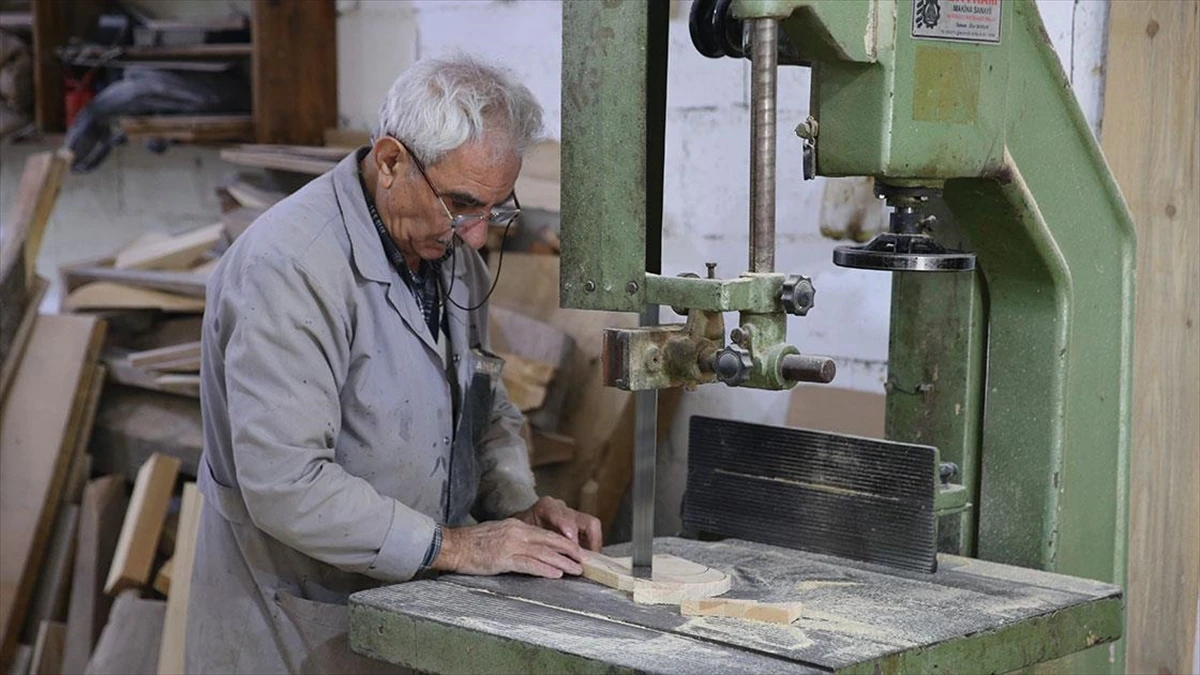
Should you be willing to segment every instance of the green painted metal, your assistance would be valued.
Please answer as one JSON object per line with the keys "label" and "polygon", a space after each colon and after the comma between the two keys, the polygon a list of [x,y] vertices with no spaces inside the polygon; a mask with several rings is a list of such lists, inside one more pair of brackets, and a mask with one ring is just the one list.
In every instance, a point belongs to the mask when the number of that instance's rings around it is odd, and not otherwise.
{"label": "green painted metal", "polygon": [[872,0],[736,0],[731,7],[732,15],[740,19],[763,18],[776,18],[793,21],[787,29],[797,54],[808,61],[840,60],[862,62],[874,61],[878,33],[872,28],[877,13],[890,3],[878,3]]}
{"label": "green painted metal", "polygon": [[742,311],[739,315],[739,322],[745,336],[742,345],[748,349],[754,361],[754,366],[746,382],[738,386],[769,390],[785,390],[794,387],[796,383],[782,376],[781,361],[786,356],[800,353],[797,348],[786,343],[787,321],[788,315],[782,312],[763,314]]}
{"label": "green painted metal", "polygon": [[[957,639],[929,648],[900,651],[889,657],[838,671],[850,675],[898,675],[908,673],[939,673],[1007,672],[1059,658],[1093,646],[1113,641],[1121,636],[1123,629],[1121,600],[1116,598],[1095,601],[989,631]],[[1099,672],[1090,670],[1079,670],[1074,672]]]}
{"label": "green painted metal", "polygon": [[350,631],[357,652],[385,662],[406,665],[418,672],[492,675],[525,675],[529,673],[604,674],[633,673],[634,671],[584,657],[483,633],[365,606],[354,606],[350,612]]}
{"label": "green painted metal", "polygon": [[[983,415],[984,351],[987,339],[982,273],[967,274],[936,274],[898,273],[893,275],[888,368],[886,437],[892,440],[936,446],[942,459],[960,467],[957,481],[966,487],[968,501],[978,505],[980,435]],[[968,250],[972,247],[941,200],[933,200],[929,212],[937,217],[936,238],[953,249]],[[977,509],[970,509],[959,516],[957,554],[974,556]]]}
{"label": "green painted metal", "polygon": [[723,312],[744,311],[760,313],[781,312],[780,291],[786,276],[782,274],[748,274],[732,279],[712,279],[681,277],[670,277],[647,274],[646,279],[647,302],[653,304],[684,307],[709,312]]}
{"label": "green painted metal", "polygon": [[[986,285],[986,296],[974,282],[936,278],[897,278],[893,308],[933,312],[927,320],[902,318],[893,335],[893,385],[890,429],[905,441],[920,433],[960,456],[966,472],[979,423],[977,554],[989,559],[1123,584],[1125,571],[1134,261],[1134,232],[1126,207],[1080,111],[1032,0],[1004,0],[1000,45],[916,39],[910,35],[913,2],[879,0],[874,60],[823,60],[813,74],[813,108],[819,123],[817,170],[822,175],[870,175],[895,184],[944,184],[945,199],[978,255]],[[740,16],[792,14],[782,25],[795,45],[806,35],[854,36],[870,28],[858,14],[837,16],[811,9],[822,0],[741,1],[734,11]],[[986,321],[986,387],[979,410],[981,348],[980,322]],[[1120,668],[1092,655],[1069,666],[1095,672]],[[912,308],[914,302],[930,305],[949,296],[952,306]],[[956,405],[971,419],[955,422]]]}
{"label": "green painted metal", "polygon": [[563,6],[562,105],[562,222],[560,290],[561,306],[570,308],[639,312],[645,303],[648,153],[650,93],[647,81],[650,14],[645,2],[595,2],[591,0],[565,0]]}
{"label": "green painted metal", "polygon": [[[942,275],[895,278],[888,427],[894,439],[936,444],[961,467],[979,521],[965,528],[967,550],[987,559],[1119,583],[1125,580],[1135,231],[1127,209],[1079,109],[1032,0],[1002,0],[1001,43],[988,44],[912,38],[912,0],[734,0],[737,17],[774,16],[802,57],[814,59],[812,109],[820,124],[816,144],[816,171],[825,176],[868,175],[890,184],[943,186],[945,200],[979,260],[982,275],[955,278]],[[623,67],[628,57],[589,48],[598,60],[564,58],[564,117],[568,117],[568,91],[599,90],[610,64],[622,73],[621,95],[636,101],[636,68]],[[779,315],[743,313],[742,321],[760,335],[752,386],[771,386],[768,345],[784,349]],[[563,164],[585,166],[619,156],[592,127],[566,126],[563,139],[583,138]],[[565,11],[564,40],[591,40],[603,3],[569,0],[590,8]],[[619,267],[641,258],[624,243],[606,245],[594,227],[582,259]],[[1102,651],[1091,650],[1065,667],[1088,672],[1118,671],[1124,658],[1118,645],[1113,665]],[[595,112],[596,124],[636,125],[639,117],[606,99],[605,112]],[[591,306],[567,280],[584,278],[582,269],[564,273],[564,305]],[[666,305],[677,292],[692,299],[701,292],[688,285],[654,293]],[[612,198],[618,178],[596,191]],[[580,181],[564,178],[564,214],[570,185]],[[616,166],[603,169],[605,177],[623,171]]]}

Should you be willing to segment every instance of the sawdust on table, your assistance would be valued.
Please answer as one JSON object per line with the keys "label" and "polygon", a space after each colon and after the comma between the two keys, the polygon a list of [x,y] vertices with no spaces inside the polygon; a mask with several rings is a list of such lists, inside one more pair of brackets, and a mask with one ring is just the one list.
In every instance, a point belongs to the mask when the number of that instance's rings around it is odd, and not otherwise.
{"label": "sawdust on table", "polygon": [[791,651],[800,650],[812,646],[813,642],[804,631],[793,624],[785,625],[725,617],[700,616],[694,618],[679,626],[676,631],[682,634],[718,639],[729,643],[771,650],[784,650]]}

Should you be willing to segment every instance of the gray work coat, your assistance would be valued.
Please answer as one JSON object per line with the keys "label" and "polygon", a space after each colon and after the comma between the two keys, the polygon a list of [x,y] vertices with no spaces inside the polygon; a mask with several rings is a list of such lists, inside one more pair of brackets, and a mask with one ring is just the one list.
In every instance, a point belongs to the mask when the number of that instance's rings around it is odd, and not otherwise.
{"label": "gray work coat", "polygon": [[[197,480],[204,498],[189,602],[185,652],[188,673],[368,672],[385,665],[350,653],[347,641],[347,599],[350,593],[377,585],[409,580],[417,573],[439,523],[463,524],[470,514],[479,519],[506,517],[536,501],[525,445],[518,434],[522,419],[497,378],[481,379],[479,349],[487,346],[485,309],[466,312],[445,301],[450,347],[433,339],[412,293],[388,261],[367,209],[354,154],[264,214],[226,251],[209,284],[203,329],[201,396],[205,446]],[[458,305],[470,307],[481,302],[489,287],[488,271],[477,252],[464,248],[442,266],[444,286]],[[451,395],[460,392],[457,416]]]}

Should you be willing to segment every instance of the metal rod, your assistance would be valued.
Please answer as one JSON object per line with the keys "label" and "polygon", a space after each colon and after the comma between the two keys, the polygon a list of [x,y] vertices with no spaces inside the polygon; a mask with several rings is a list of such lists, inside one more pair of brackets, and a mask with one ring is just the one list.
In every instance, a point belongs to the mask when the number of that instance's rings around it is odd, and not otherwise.
{"label": "metal rod", "polygon": [[751,38],[751,154],[750,181],[750,231],[749,272],[773,272],[775,259],[776,153],[776,126],[778,19],[762,18],[748,21]]}
{"label": "metal rod", "polygon": [[786,356],[782,359],[780,367],[782,376],[787,380],[801,382],[827,383],[832,382],[836,375],[836,362],[829,357],[808,355],[791,354]]}
{"label": "metal rod", "polygon": [[[657,439],[657,390],[635,391],[635,423],[634,466],[632,502],[633,521],[632,526],[632,576],[651,579],[652,575]],[[648,304],[642,314],[640,324],[645,326],[658,324],[658,305]]]}

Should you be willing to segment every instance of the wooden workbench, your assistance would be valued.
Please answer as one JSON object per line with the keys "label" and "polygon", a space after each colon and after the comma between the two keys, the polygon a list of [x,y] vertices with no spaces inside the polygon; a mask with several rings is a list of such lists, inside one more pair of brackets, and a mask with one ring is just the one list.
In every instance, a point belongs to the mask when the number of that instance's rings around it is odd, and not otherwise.
{"label": "wooden workbench", "polygon": [[[717,617],[683,617],[675,605],[636,606],[624,593],[581,579],[548,580],[512,575],[493,577],[445,576],[436,581],[419,581],[360,592],[351,597],[351,646],[361,654],[431,672],[795,672],[1005,672],[1118,639],[1122,628],[1121,589],[1108,584],[965,558],[941,556],[936,574],[904,571],[745,541],[702,542],[660,537],[654,551],[670,553],[726,571],[733,577],[729,597],[803,603],[803,616],[788,626]],[[625,554],[625,545],[605,550],[612,555]]]}

